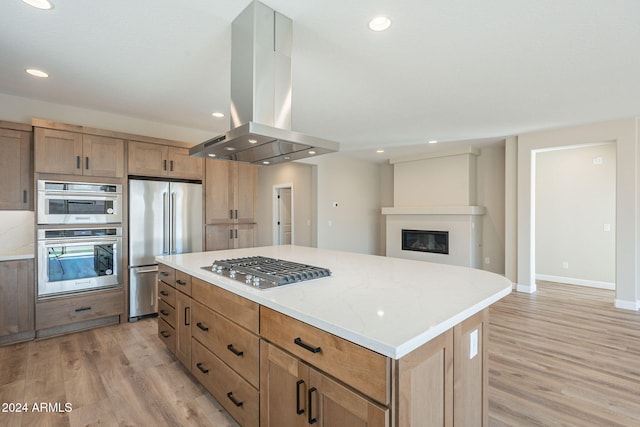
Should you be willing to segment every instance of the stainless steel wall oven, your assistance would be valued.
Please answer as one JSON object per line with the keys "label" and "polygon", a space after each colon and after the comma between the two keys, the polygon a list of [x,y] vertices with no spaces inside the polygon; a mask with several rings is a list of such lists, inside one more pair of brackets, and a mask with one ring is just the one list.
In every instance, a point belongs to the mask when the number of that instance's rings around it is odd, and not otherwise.
{"label": "stainless steel wall oven", "polygon": [[95,228],[57,229],[38,229],[37,234],[38,272],[38,298],[107,288],[121,288],[122,242],[122,227],[97,227]]}
{"label": "stainless steel wall oven", "polygon": [[37,216],[38,224],[97,224],[122,223],[122,184],[109,184],[53,181],[45,180],[38,180],[37,187],[38,200],[37,207]]}

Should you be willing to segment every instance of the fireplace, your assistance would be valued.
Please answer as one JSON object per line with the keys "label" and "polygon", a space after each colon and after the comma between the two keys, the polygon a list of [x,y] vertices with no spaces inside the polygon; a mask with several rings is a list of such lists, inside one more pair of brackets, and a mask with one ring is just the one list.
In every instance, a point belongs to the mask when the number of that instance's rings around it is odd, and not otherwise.
{"label": "fireplace", "polygon": [[442,254],[449,254],[449,231],[420,230],[402,229],[402,250]]}

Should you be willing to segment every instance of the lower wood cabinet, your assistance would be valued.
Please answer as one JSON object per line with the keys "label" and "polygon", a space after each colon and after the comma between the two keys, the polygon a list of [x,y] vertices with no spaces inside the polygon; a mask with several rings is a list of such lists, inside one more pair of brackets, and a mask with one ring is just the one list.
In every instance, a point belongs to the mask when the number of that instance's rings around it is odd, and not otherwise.
{"label": "lower wood cabinet", "polygon": [[256,224],[252,223],[240,223],[236,224],[209,224],[205,226],[205,246],[207,251],[218,250],[254,247],[256,240]]}
{"label": "lower wood cabinet", "polygon": [[388,426],[390,422],[390,409],[374,402],[331,378],[270,343],[261,341],[261,426],[282,426],[286,427],[301,426],[316,424],[320,426]]}
{"label": "lower wood cabinet", "polygon": [[175,356],[188,368],[191,364],[191,337],[192,301],[190,296],[186,295],[181,292],[176,292],[176,304],[175,308],[176,312],[176,323],[175,327],[176,331]]}
{"label": "lower wood cabinet", "polygon": [[123,296],[123,290],[90,293],[74,296],[58,298],[45,301],[41,301],[36,304],[36,330],[40,330],[55,327],[96,319],[122,315],[124,311]]}
{"label": "lower wood cabinet", "polygon": [[34,337],[34,294],[35,290],[34,275],[34,263],[33,259],[22,260],[0,261],[0,344],[27,340]]}

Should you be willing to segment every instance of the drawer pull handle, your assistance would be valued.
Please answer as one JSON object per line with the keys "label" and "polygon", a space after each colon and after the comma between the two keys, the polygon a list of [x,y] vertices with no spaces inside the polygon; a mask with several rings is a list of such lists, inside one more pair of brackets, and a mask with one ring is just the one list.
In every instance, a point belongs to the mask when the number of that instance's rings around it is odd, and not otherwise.
{"label": "drawer pull handle", "polygon": [[162,331],[161,330],[160,335],[165,338],[169,338],[171,335],[166,331]]}
{"label": "drawer pull handle", "polygon": [[208,374],[209,370],[202,367],[202,363],[197,363],[196,365],[197,367],[202,373],[207,374]]}
{"label": "drawer pull handle", "polygon": [[318,390],[314,387],[313,387],[309,389],[308,394],[309,411],[308,414],[308,423],[310,424],[314,424],[318,421],[317,418],[316,418],[312,416],[313,409],[313,393],[317,391]]}
{"label": "drawer pull handle", "polygon": [[92,307],[88,306],[86,307],[82,307],[75,309],[75,312],[79,312],[91,310]]}
{"label": "drawer pull handle", "polygon": [[184,312],[184,322],[185,326],[190,326],[190,307],[185,307]]}
{"label": "drawer pull handle", "polygon": [[304,384],[304,380],[298,380],[296,383],[296,411],[298,415],[303,414],[304,412],[304,408],[300,408],[300,386]]}
{"label": "drawer pull handle", "polygon": [[240,407],[243,406],[243,402],[242,401],[238,401],[233,397],[233,393],[232,392],[228,392],[227,395],[228,398],[234,403],[236,407]]}
{"label": "drawer pull handle", "polygon": [[237,356],[239,357],[243,356],[243,351],[239,351],[234,348],[232,343],[227,346],[227,349],[233,353]]}
{"label": "drawer pull handle", "polygon": [[299,346],[313,353],[318,353],[321,351],[321,347],[314,347],[303,342],[300,337],[294,339],[294,343]]}
{"label": "drawer pull handle", "polygon": [[160,310],[160,313],[165,316],[168,316],[169,314],[169,312],[163,309],[164,310]]}
{"label": "drawer pull handle", "polygon": [[205,332],[209,330],[209,328],[205,326],[200,322],[199,322],[195,325],[203,331],[205,331]]}
{"label": "drawer pull handle", "polygon": [[168,273],[164,271],[160,271],[159,274],[165,277],[169,276],[169,274]]}
{"label": "drawer pull handle", "polygon": [[186,286],[187,283],[184,281],[180,280],[176,280],[176,283],[182,286]]}
{"label": "drawer pull handle", "polygon": [[170,294],[164,291],[160,291],[160,294],[165,297],[168,297],[169,295]]}

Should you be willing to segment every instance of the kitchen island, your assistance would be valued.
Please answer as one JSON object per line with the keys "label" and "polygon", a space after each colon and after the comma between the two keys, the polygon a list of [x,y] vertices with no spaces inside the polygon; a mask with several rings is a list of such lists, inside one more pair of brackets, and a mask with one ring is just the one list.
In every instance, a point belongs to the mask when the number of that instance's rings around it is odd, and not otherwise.
{"label": "kitchen island", "polygon": [[[160,304],[159,335],[179,358],[229,412],[243,425],[295,425],[318,422],[322,425],[399,425],[487,425],[487,319],[489,306],[511,292],[512,283],[500,275],[470,268],[294,246],[275,246],[158,257]],[[331,269],[331,276],[270,289],[263,290],[201,268],[219,260],[257,255],[286,260]]]}

